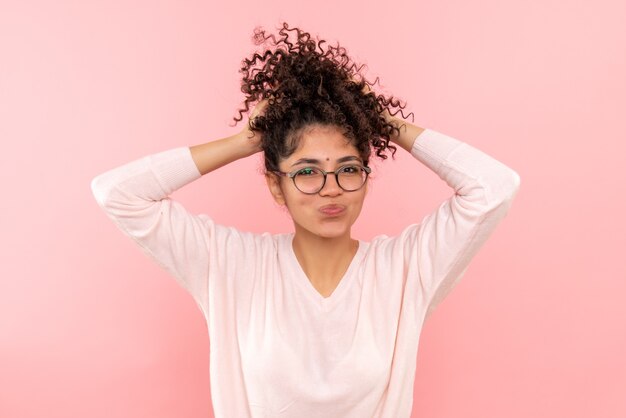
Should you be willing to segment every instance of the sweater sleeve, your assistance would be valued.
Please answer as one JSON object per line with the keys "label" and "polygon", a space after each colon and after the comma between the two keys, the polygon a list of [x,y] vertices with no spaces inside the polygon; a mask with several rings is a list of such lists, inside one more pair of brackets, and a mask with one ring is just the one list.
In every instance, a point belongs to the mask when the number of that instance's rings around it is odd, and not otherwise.
{"label": "sweater sleeve", "polygon": [[137,243],[146,255],[171,274],[192,296],[206,317],[208,300],[208,285],[209,241],[216,227],[211,219],[206,215],[197,215],[189,213],[182,204],[168,197],[172,192],[201,177],[188,147],[179,147],[141,158],[98,175],[91,182],[91,190],[98,204],[108,216],[123,232]]}
{"label": "sweater sleeve", "polygon": [[470,262],[507,213],[520,186],[520,177],[517,172],[480,150],[459,140],[431,129],[426,129],[418,135],[412,147],[411,154],[433,171],[454,190],[454,194],[439,205],[437,209],[423,218],[419,225],[407,228],[403,233],[405,264],[416,266],[422,296],[427,307],[427,317],[452,289],[464,274]]}

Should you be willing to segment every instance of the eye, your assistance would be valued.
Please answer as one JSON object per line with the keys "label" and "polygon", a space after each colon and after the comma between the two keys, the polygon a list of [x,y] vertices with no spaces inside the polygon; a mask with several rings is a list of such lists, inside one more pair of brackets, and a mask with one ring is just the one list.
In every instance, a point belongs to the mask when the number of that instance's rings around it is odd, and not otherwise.
{"label": "eye", "polygon": [[298,170],[296,173],[297,176],[311,176],[315,175],[319,173],[315,168],[308,167]]}
{"label": "eye", "polygon": [[340,168],[339,172],[341,173],[350,174],[359,174],[361,170],[361,167],[357,165],[348,165],[350,166],[345,166]]}

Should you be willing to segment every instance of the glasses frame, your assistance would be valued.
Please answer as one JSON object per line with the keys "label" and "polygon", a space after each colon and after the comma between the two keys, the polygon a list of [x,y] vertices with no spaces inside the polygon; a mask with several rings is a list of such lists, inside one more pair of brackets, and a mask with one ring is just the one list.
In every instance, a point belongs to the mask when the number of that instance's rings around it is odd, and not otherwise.
{"label": "glasses frame", "polygon": [[[302,193],[309,195],[317,194],[323,189],[326,183],[328,173],[329,174],[334,174],[337,184],[343,191],[348,192],[352,192],[360,190],[365,184],[371,172],[371,168],[367,166],[363,165],[355,164],[347,164],[340,167],[333,171],[326,171],[318,167],[304,167],[298,168],[290,172],[285,172],[273,170],[271,172],[281,176],[285,176],[291,178],[294,184],[294,187]],[[318,190],[311,192],[305,192],[298,188],[295,181],[295,177],[297,173],[306,168],[310,168],[318,170],[322,172],[324,180]],[[365,179],[360,187],[356,189],[352,190],[347,190],[341,186],[338,176],[341,170],[347,167],[355,167],[355,166],[363,170],[366,174]]]}

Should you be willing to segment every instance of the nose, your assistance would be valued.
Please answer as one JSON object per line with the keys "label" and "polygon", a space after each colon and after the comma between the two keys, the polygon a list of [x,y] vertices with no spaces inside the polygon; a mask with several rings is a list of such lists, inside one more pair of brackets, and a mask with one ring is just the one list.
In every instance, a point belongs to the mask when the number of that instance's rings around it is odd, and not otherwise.
{"label": "nose", "polygon": [[331,172],[326,174],[326,178],[325,183],[321,190],[318,192],[322,196],[334,196],[339,195],[343,193],[343,189],[339,185],[335,174]]}

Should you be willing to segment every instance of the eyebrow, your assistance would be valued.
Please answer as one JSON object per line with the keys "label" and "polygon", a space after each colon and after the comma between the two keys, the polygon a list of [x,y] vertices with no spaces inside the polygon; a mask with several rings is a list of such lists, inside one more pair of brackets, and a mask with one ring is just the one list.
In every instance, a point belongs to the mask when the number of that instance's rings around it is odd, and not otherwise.
{"label": "eyebrow", "polygon": [[[321,161],[317,159],[307,158],[302,158],[298,160],[293,164],[292,163],[292,167],[296,165],[303,164],[320,164]],[[337,163],[341,163],[349,161],[357,161],[362,163],[362,161],[359,157],[355,156],[345,156],[336,160]]]}

